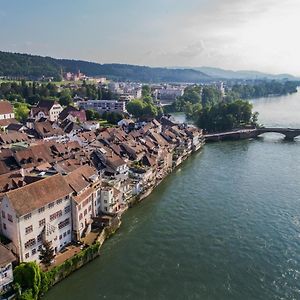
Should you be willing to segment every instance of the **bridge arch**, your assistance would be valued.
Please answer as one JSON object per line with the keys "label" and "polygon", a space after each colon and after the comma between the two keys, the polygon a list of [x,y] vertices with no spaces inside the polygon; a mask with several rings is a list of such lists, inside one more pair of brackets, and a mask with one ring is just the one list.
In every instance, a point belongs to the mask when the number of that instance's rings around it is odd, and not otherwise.
{"label": "bridge arch", "polygon": [[259,128],[258,130],[257,128],[256,136],[258,137],[264,134],[269,133],[276,133],[282,135],[283,135],[286,140],[293,140],[297,137],[300,136],[300,129],[279,128]]}

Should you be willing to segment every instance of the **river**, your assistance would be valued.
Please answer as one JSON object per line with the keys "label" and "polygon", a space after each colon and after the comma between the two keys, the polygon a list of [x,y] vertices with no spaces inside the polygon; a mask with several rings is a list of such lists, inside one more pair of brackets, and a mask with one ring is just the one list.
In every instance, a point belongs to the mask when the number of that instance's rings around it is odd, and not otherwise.
{"label": "river", "polygon": [[[300,299],[300,140],[293,142],[285,142],[282,136],[268,133],[265,137],[255,140],[207,144],[202,151],[194,155],[172,174],[142,203],[124,214],[122,228],[104,244],[100,257],[77,272],[49,291],[45,300],[114,299],[186,299],[237,300]],[[294,95],[254,100],[254,109],[260,112],[260,122],[267,126],[277,126],[300,127],[300,93]]]}

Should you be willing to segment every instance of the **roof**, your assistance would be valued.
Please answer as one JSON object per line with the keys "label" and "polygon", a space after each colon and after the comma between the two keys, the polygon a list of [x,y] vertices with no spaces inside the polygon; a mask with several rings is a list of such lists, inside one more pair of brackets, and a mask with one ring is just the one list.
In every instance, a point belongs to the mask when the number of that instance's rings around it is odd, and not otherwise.
{"label": "roof", "polygon": [[9,131],[18,131],[23,128],[24,128],[24,125],[19,123],[12,123],[8,125],[6,129]]}
{"label": "roof", "polygon": [[0,120],[0,126],[5,127],[13,123],[17,123],[17,121],[15,119],[11,118],[9,119],[4,119]]}
{"label": "roof", "polygon": [[46,100],[43,100],[39,101],[39,102],[37,106],[39,108],[44,108],[48,110],[49,110],[54,106],[52,105],[56,105],[60,104],[56,101]]}
{"label": "roof", "polygon": [[0,244],[0,265],[1,267],[13,262],[17,259],[16,258],[11,251],[4,246],[5,245]]}
{"label": "roof", "polygon": [[76,169],[65,176],[65,180],[76,193],[79,193],[90,185],[90,179],[93,175],[97,174],[97,171],[92,167],[88,165],[84,165]]}
{"label": "roof", "polygon": [[22,216],[44,206],[49,203],[62,198],[72,193],[72,190],[68,184],[67,184],[62,175],[57,174],[38,181],[15,190],[10,191],[5,194],[11,203],[16,212],[17,216]]}
{"label": "roof", "polygon": [[13,107],[10,102],[3,100],[1,101],[0,102],[0,114],[9,114],[13,113]]}

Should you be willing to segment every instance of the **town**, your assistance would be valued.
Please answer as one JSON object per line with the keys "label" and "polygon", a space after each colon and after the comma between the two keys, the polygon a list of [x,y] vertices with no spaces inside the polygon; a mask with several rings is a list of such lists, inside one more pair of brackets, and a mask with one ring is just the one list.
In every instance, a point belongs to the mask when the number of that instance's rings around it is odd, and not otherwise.
{"label": "town", "polygon": [[[202,130],[188,124],[177,124],[167,116],[145,120],[135,119],[126,114],[127,118],[121,119],[116,126],[102,126],[96,121],[88,121],[86,110],[92,109],[100,114],[113,111],[126,113],[126,100],[89,100],[77,99],[76,106],[63,106],[56,101],[42,100],[31,107],[28,118],[21,123],[15,120],[14,109],[10,101],[0,100],[0,124],[2,131],[0,135],[0,225],[1,234],[0,255],[0,293],[9,295],[13,294],[13,269],[21,263],[37,262],[43,270],[51,270],[98,241],[105,228],[115,230],[120,226],[121,216],[128,208],[145,198],[161,181],[194,152],[199,150],[204,143]],[[165,92],[172,98],[184,92],[173,88]],[[135,93],[134,98],[143,90],[134,88],[129,93]]]}

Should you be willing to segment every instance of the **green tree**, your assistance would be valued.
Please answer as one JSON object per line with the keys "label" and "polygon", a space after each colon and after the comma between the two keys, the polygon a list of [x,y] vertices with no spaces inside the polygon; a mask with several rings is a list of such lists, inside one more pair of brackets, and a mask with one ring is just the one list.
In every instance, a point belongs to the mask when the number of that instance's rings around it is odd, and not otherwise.
{"label": "green tree", "polygon": [[19,121],[25,121],[28,117],[30,110],[28,107],[28,105],[24,103],[16,103],[14,104],[14,108],[15,118]]}
{"label": "green tree", "polygon": [[136,118],[138,118],[143,115],[144,103],[143,101],[138,99],[134,99],[128,103],[126,107],[128,112]]}
{"label": "green tree", "polygon": [[147,97],[151,97],[151,89],[149,85],[143,85],[142,88],[142,96],[143,98]]}
{"label": "green tree", "polygon": [[65,89],[60,93],[59,102],[62,106],[69,106],[72,102],[72,98],[70,89]]}
{"label": "green tree", "polygon": [[[41,274],[40,269],[36,262],[30,262],[26,263],[22,263],[14,269],[14,281],[20,288],[21,295],[18,299],[37,299],[39,295],[41,284]],[[28,298],[31,296],[33,298]]]}
{"label": "green tree", "polygon": [[55,256],[53,247],[51,246],[51,242],[45,240],[43,243],[42,247],[40,251],[39,258],[41,262],[42,263],[46,266],[49,266],[54,258]]}

